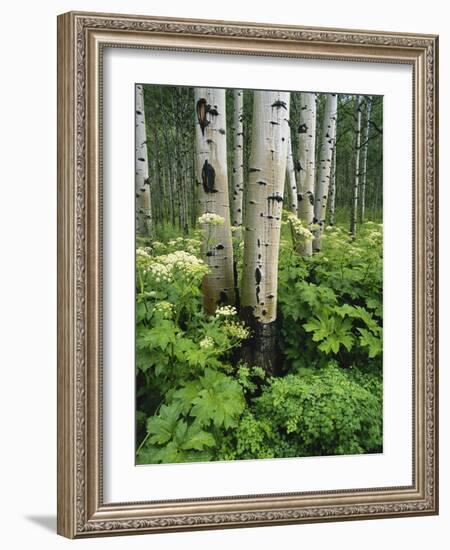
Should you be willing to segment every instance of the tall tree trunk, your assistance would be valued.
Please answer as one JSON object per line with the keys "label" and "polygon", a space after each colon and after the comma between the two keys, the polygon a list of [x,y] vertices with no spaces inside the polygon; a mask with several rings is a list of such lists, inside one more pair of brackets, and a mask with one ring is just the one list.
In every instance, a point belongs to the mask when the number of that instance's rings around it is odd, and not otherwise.
{"label": "tall tree trunk", "polygon": [[[298,158],[297,167],[298,207],[298,216],[307,227],[311,229],[314,219],[314,194],[316,167],[315,158],[317,101],[317,97],[315,93],[302,93],[300,96],[300,121],[298,131]],[[309,240],[303,243],[303,250],[299,251],[305,256],[312,256],[312,242]]]}
{"label": "tall tree trunk", "polygon": [[219,225],[208,223],[200,225],[204,231],[202,247],[202,257],[210,268],[210,272],[204,277],[203,286],[204,309],[208,314],[213,314],[218,304],[235,304],[233,266],[233,254],[231,234],[227,168],[225,94],[225,89],[201,88],[195,88],[195,108],[196,122],[195,126],[196,156],[196,178],[198,191],[199,215],[211,213],[219,216],[223,222]]}
{"label": "tall tree trunk", "polygon": [[254,97],[251,152],[248,187],[246,194],[246,217],[244,241],[243,273],[241,291],[241,314],[243,319],[252,330],[252,336],[243,350],[243,359],[249,364],[261,366],[271,375],[275,372],[278,361],[276,326],[278,262],[282,207],[285,178],[289,129],[289,111],[290,93],[284,92],[254,91]]}
{"label": "tall tree trunk", "polygon": [[[153,207],[157,206],[155,213],[154,221],[155,226],[158,222],[163,228],[165,221],[165,192],[164,185],[162,180],[162,176],[160,152],[157,127],[155,124],[153,131],[153,145],[154,167],[154,188],[158,189],[161,199],[159,202],[153,204]],[[156,221],[156,211],[159,211],[159,219]]]}
{"label": "tall tree trunk", "polygon": [[354,169],[354,178],[351,208],[350,229],[350,233],[353,238],[356,236],[357,214],[358,210],[359,182],[360,178],[360,160],[361,138],[361,99],[359,95],[355,100],[355,138]]}
{"label": "tall tree trunk", "polygon": [[336,165],[337,147],[335,146],[333,150],[332,166],[331,171],[330,178],[329,201],[329,207],[328,205],[329,213],[329,225],[334,225],[335,217],[335,212],[336,190]]}
{"label": "tall tree trunk", "polygon": [[180,230],[184,231],[186,217],[184,195],[184,178],[183,156],[182,145],[182,120],[180,114],[180,105],[179,90],[176,88],[172,88],[171,107],[173,126],[175,134],[174,137],[174,156],[177,191],[177,197],[179,208],[178,224]]}
{"label": "tall tree trunk", "polygon": [[236,232],[236,236],[241,237],[241,232],[243,215],[242,211],[243,207],[244,177],[243,162],[244,157],[243,142],[243,90],[236,89],[233,93],[234,101],[233,134],[233,163],[232,186],[233,190],[232,205],[232,226],[239,228]]}
{"label": "tall tree trunk", "polygon": [[197,185],[195,185],[196,158],[195,149],[195,145],[194,148],[190,153],[191,158],[189,163],[190,167],[191,183],[190,190],[191,188],[191,198],[192,202],[191,207],[191,225],[194,230],[197,224],[197,215],[198,207],[197,209],[198,199],[198,194]]}
{"label": "tall tree trunk", "polygon": [[297,188],[295,170],[292,147],[291,135],[289,130],[287,150],[287,156],[286,173],[287,185],[289,192],[289,206],[291,211],[297,215],[298,205]]}
{"label": "tall tree trunk", "polygon": [[365,101],[366,103],[365,118],[365,122],[363,140],[362,156],[361,167],[361,185],[360,208],[360,223],[363,224],[365,220],[366,193],[367,173],[368,144],[369,140],[370,126],[371,117],[372,101],[371,97],[366,97]]}
{"label": "tall tree trunk", "polygon": [[326,96],[322,135],[322,144],[319,158],[317,191],[315,197],[314,212],[315,222],[319,227],[315,232],[315,237],[313,241],[313,249],[318,252],[321,248],[321,238],[326,219],[326,211],[330,180],[333,151],[335,147],[337,111],[337,94],[327,94]]}
{"label": "tall tree trunk", "polygon": [[150,190],[149,173],[145,116],[145,111],[143,89],[143,85],[135,85],[135,104],[136,108],[135,131],[135,181],[136,203],[136,225],[137,233],[142,236],[150,236],[152,228],[152,219]]}

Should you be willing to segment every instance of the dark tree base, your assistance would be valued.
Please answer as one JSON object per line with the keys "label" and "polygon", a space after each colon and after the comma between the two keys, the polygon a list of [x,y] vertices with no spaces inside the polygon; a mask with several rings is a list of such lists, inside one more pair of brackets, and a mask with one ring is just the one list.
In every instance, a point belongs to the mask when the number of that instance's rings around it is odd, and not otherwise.
{"label": "dark tree base", "polygon": [[251,366],[255,366],[263,368],[267,375],[272,376],[279,374],[282,368],[282,356],[278,344],[278,337],[277,322],[265,323],[261,323],[253,318],[253,316],[247,316],[242,312],[244,321],[251,331],[251,336],[243,345],[240,356],[241,360]]}

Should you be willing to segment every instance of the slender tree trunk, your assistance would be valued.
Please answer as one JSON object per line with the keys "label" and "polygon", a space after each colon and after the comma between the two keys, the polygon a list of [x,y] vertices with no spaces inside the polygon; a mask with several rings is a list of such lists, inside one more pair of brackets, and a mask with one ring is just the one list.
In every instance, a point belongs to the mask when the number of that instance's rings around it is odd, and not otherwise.
{"label": "slender tree trunk", "polygon": [[180,103],[179,90],[175,87],[172,91],[172,114],[173,126],[175,134],[174,139],[175,141],[174,156],[177,190],[177,196],[179,208],[179,213],[178,222],[180,230],[184,231],[186,220],[186,216],[184,196],[185,195],[184,186],[184,173],[182,144],[182,119],[180,115]]}
{"label": "slender tree trunk", "polygon": [[232,226],[239,228],[236,232],[236,236],[240,237],[243,217],[243,203],[244,181],[243,161],[244,157],[243,142],[243,90],[236,89],[233,93],[234,101],[233,134],[233,162],[232,185],[233,190],[232,205]]}
{"label": "slender tree trunk", "polygon": [[320,227],[315,232],[315,237],[313,241],[313,249],[318,252],[321,248],[321,238],[326,219],[326,211],[330,180],[333,151],[335,146],[336,130],[337,108],[337,94],[326,94],[325,107],[322,136],[322,144],[319,158],[317,191],[316,192],[314,210],[315,223]]}
{"label": "slender tree trunk", "polygon": [[195,181],[196,161],[195,146],[194,149],[190,151],[191,159],[190,157],[190,161],[191,187],[190,185],[191,193],[191,198],[192,202],[191,207],[191,225],[194,230],[197,224],[197,214],[198,194],[197,185],[195,185]]}
{"label": "slender tree trunk", "polygon": [[297,188],[295,170],[292,147],[292,142],[290,132],[289,130],[287,150],[287,156],[286,173],[287,185],[289,192],[289,206],[291,211],[297,215],[298,205]]}
{"label": "slender tree trunk", "polygon": [[334,225],[335,217],[335,211],[336,189],[336,165],[337,147],[335,146],[333,150],[332,166],[331,171],[330,179],[329,202],[329,225]]}
{"label": "slender tree trunk", "polygon": [[[314,221],[314,191],[315,185],[316,163],[315,157],[316,153],[316,127],[317,105],[317,97],[315,93],[302,93],[300,96],[300,122],[298,130],[298,161],[296,166],[297,172],[298,202],[298,215],[301,221],[310,229]],[[305,256],[312,256],[312,242],[309,240],[303,244],[303,249],[299,251]]]}
{"label": "slender tree trunk", "polygon": [[359,182],[360,178],[360,160],[361,138],[361,99],[359,95],[355,100],[355,140],[354,171],[354,178],[351,208],[350,233],[353,238],[356,236],[356,230],[358,206]]}
{"label": "slender tree trunk", "polygon": [[252,138],[248,188],[246,192],[246,221],[245,226],[243,272],[241,292],[241,311],[242,317],[252,331],[252,337],[243,349],[243,359],[249,364],[261,366],[271,375],[275,372],[278,361],[276,327],[278,260],[282,209],[287,157],[287,150],[289,130],[289,110],[290,94],[286,92],[255,91],[254,96]]}
{"label": "slender tree trunk", "polygon": [[[155,215],[153,220],[155,227],[158,222],[163,228],[165,221],[165,191],[163,182],[160,156],[160,152],[157,127],[156,124],[153,130],[153,146],[154,168],[154,189],[158,189],[159,194],[162,199],[158,202],[153,204],[155,211]],[[158,211],[158,220],[156,215]]]}
{"label": "slender tree trunk", "polygon": [[202,257],[210,268],[210,273],[204,276],[203,285],[204,308],[207,313],[213,314],[218,304],[235,304],[233,268],[233,254],[231,234],[227,168],[225,94],[225,89],[201,88],[195,88],[195,109],[196,119],[195,130],[196,152],[196,175],[199,209],[200,215],[210,213],[219,216],[222,220],[221,225],[203,224],[204,236],[202,247]]}
{"label": "slender tree trunk", "polygon": [[372,101],[371,97],[366,97],[366,101],[365,122],[363,140],[361,175],[361,186],[360,209],[360,223],[363,224],[365,220],[366,192],[367,174],[368,143],[369,141],[370,125],[371,117]]}
{"label": "slender tree trunk", "polygon": [[150,190],[149,173],[145,116],[144,98],[142,85],[135,85],[136,114],[135,129],[135,169],[136,213],[136,225],[137,233],[142,236],[150,236],[152,228],[152,219]]}

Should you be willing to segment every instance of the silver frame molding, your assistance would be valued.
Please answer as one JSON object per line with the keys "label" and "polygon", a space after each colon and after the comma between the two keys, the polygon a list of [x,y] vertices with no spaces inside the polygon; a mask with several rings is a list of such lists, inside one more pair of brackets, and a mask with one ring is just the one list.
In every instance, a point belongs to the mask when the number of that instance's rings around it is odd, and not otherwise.
{"label": "silver frame molding", "polygon": [[[438,274],[438,182],[437,164],[438,64],[438,36],[244,23],[69,12],[58,17],[58,527],[58,533],[70,538],[94,536],[222,528],[438,514]],[[413,485],[405,487],[225,497],[171,501],[152,501],[133,503],[104,504],[102,494],[102,194],[101,122],[102,49],[107,46],[268,56],[398,63],[409,64],[413,69],[413,267],[413,402]]]}

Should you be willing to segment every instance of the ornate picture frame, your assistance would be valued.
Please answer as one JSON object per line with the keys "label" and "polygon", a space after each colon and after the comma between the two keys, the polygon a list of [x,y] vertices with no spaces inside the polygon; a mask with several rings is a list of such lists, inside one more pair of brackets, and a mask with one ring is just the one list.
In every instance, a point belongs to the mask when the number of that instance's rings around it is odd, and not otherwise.
{"label": "ornate picture frame", "polygon": [[[438,514],[438,262],[438,175],[437,171],[438,61],[438,37],[431,35],[328,29],[246,23],[71,12],[58,16],[58,533],[68,538],[158,532],[425,515]],[[413,106],[412,199],[413,274],[412,385],[413,405],[412,432],[412,485],[404,486],[297,492],[168,500],[153,500],[150,493],[146,502],[105,503],[103,497],[103,338],[102,187],[103,183],[102,122],[103,51],[105,47],[224,54],[245,54],[259,56],[402,64],[412,67]]]}

